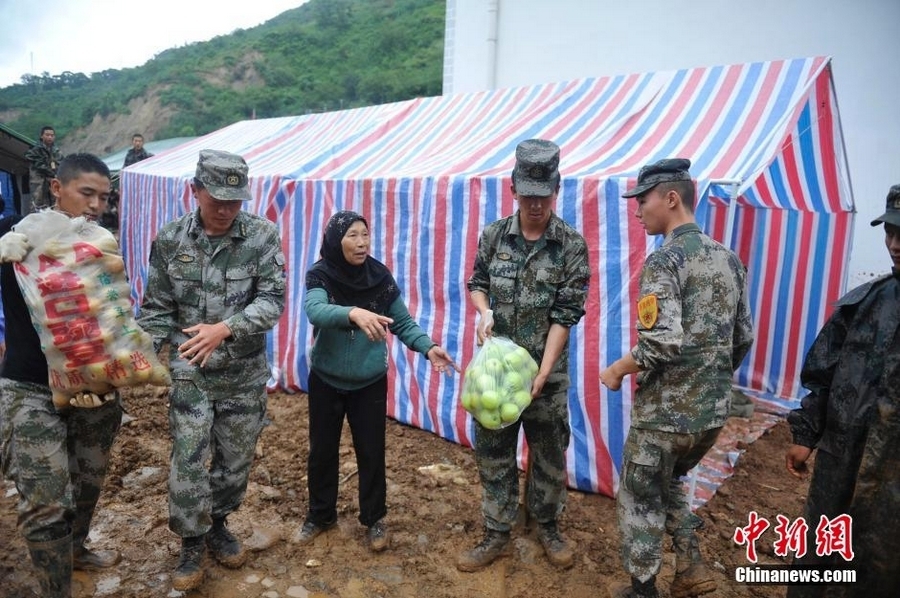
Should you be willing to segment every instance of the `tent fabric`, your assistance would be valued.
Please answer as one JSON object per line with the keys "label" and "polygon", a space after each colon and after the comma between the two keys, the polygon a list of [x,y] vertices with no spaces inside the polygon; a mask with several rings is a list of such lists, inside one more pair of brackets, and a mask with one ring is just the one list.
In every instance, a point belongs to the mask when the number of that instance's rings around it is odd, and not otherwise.
{"label": "tent fabric", "polygon": [[[419,99],[337,112],[239,122],[122,171],[121,241],[138,303],[143,292],[150,243],[159,227],[194,207],[189,186],[200,148],[216,148],[241,154],[248,160],[254,200],[246,208],[279,224],[288,263],[286,312],[267,345],[274,365],[271,386],[291,391],[305,388],[312,329],[302,313],[304,272],[317,258],[325,223],[335,210],[352,209],[365,214],[372,228],[372,254],[392,269],[414,318],[464,366],[475,353],[475,314],[465,288],[483,226],[516,210],[509,187],[516,143],[526,138],[551,138],[561,146],[562,187],[555,211],[587,237],[593,274],[584,320],[572,330],[570,412],[572,440],[567,452],[570,487],[613,495],[634,391],[633,383],[611,393],[599,385],[599,371],[631,348],[634,342],[638,277],[644,258],[662,239],[647,236],[632,214],[634,206],[620,197],[645,163],[673,156],[690,157],[698,186],[697,220],[712,236],[732,246],[747,266],[757,342],[735,376],[736,385],[783,398],[799,394],[799,368],[808,345],[844,288],[854,210],[828,57],[807,58],[585,79],[491,91]],[[473,442],[473,421],[457,402],[461,379],[434,375],[426,360],[394,341],[390,351],[389,416],[468,446]]]}

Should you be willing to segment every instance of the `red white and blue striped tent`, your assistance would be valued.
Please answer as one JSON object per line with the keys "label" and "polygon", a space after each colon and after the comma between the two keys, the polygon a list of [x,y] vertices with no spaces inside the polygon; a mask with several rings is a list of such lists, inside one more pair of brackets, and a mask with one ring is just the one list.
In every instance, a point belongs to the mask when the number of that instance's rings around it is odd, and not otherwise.
{"label": "red white and blue striped tent", "polygon": [[[568,455],[570,487],[613,495],[634,388],[610,394],[597,382],[601,368],[629,350],[635,339],[637,281],[643,259],[661,240],[647,237],[632,215],[634,204],[620,198],[643,164],[665,157],[690,157],[698,184],[698,220],[712,236],[733,246],[747,266],[758,342],[736,375],[735,384],[776,397],[793,397],[799,394],[798,373],[807,347],[845,286],[854,212],[829,58],[810,58],[596,78],[415,100],[337,112],[239,122],[124,170],[121,177],[121,243],[138,302],[142,296],[151,239],[162,225],[194,207],[189,187],[200,149],[215,148],[242,154],[249,163],[254,200],[246,208],[279,224],[288,262],[287,311],[270,337],[269,351],[275,368],[271,385],[289,391],[305,388],[311,328],[302,311],[305,271],[317,258],[325,222],[336,209],[353,209],[367,217],[373,232],[372,254],[392,268],[413,317],[464,366],[475,352],[475,315],[466,290],[481,229],[488,223],[516,210],[509,188],[515,145],[526,138],[549,138],[561,146],[562,189],[555,210],[587,238],[593,273],[585,317],[572,333],[570,410],[573,433]],[[393,418],[470,446],[473,421],[457,402],[461,379],[434,375],[428,363],[394,340],[391,347],[389,411]]]}

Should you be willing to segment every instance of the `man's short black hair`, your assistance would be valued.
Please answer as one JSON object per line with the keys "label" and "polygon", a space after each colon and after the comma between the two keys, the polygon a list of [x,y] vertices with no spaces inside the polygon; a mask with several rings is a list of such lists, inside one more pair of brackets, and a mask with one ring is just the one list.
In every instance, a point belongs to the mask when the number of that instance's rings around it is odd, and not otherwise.
{"label": "man's short black hair", "polygon": [[132,137],[132,140],[136,139],[134,138],[139,138],[143,140],[143,135],[139,133],[134,133]]}
{"label": "man's short black hair", "polygon": [[57,178],[64,184],[84,173],[97,173],[107,178],[111,178],[110,171],[106,163],[96,156],[89,153],[76,153],[66,156],[60,163],[57,173]]}
{"label": "man's short black hair", "polygon": [[49,130],[49,131],[53,131],[55,134],[55,128],[51,126],[46,125],[41,128],[40,134],[41,138],[45,132]]}
{"label": "man's short black hair", "polygon": [[668,191],[673,190],[677,192],[681,198],[682,204],[686,207],[689,212],[693,213],[694,209],[696,190],[695,183],[690,179],[685,181],[675,181],[659,183],[656,188],[660,194],[665,195]]}

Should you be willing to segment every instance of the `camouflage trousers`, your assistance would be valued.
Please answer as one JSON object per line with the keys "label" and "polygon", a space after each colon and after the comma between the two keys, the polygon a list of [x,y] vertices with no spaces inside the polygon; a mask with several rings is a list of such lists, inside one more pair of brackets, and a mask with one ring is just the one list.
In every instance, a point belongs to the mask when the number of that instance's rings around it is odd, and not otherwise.
{"label": "camouflage trousers", "polygon": [[523,430],[528,445],[529,461],[525,490],[526,508],[533,518],[542,523],[555,521],[564,509],[566,498],[566,479],[565,452],[569,444],[570,432],[568,417],[568,394],[566,385],[556,385],[555,389],[543,393],[526,408],[517,422],[498,430],[489,430],[475,422],[475,453],[482,489],[482,510],[487,528],[502,531],[510,531],[516,519],[519,500],[519,483],[517,461],[519,430]]}
{"label": "camouflage trousers", "polygon": [[[261,371],[258,363],[247,363],[243,360],[233,362],[225,373],[198,374],[190,380],[174,379],[170,394],[169,421],[172,444],[169,480],[169,528],[183,538],[204,535],[211,527],[213,518],[225,517],[239,507],[244,498],[257,442],[264,425],[267,398],[265,385],[268,375],[263,353]],[[242,371],[246,375],[233,375]]]}
{"label": "camouflage trousers", "polygon": [[662,559],[662,544],[665,533],[672,535],[677,531],[699,529],[703,521],[692,512],[681,478],[696,465],[713,445],[722,428],[718,428],[696,433],[675,433],[631,427],[623,451],[623,465],[617,495],[617,514],[621,540],[621,551],[625,570],[633,577],[645,582],[659,573]]}
{"label": "camouflage trousers", "polygon": [[31,211],[34,212],[54,205],[55,201],[50,191],[49,179],[30,179],[31,205]]}
{"label": "camouflage trousers", "polygon": [[15,481],[18,494],[18,529],[28,542],[45,542],[63,537],[68,534],[76,518],[89,522],[101,492],[109,460],[110,451],[121,423],[122,409],[119,399],[94,409],[69,408],[59,411],[53,406],[50,388],[37,384],[0,378],[0,449],[4,476]]}

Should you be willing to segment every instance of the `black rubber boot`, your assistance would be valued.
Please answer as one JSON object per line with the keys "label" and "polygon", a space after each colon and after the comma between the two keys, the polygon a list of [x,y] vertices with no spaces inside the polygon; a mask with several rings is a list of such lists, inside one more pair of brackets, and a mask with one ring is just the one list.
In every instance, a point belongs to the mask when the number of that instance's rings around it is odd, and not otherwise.
{"label": "black rubber boot", "polygon": [[247,554],[244,550],[240,542],[226,527],[226,518],[213,518],[213,525],[211,530],[206,536],[206,542],[207,546],[216,560],[225,566],[234,569],[242,567],[245,563]]}
{"label": "black rubber boot", "polygon": [[64,537],[58,539],[42,542],[26,542],[41,589],[41,598],[71,598],[72,572],[72,535],[68,534]]}
{"label": "black rubber boot", "polygon": [[186,591],[194,589],[203,582],[203,572],[201,566],[202,557],[204,552],[204,536],[197,536],[188,538],[182,538],[182,544],[178,564],[173,575],[172,582],[173,589],[180,591]]}

